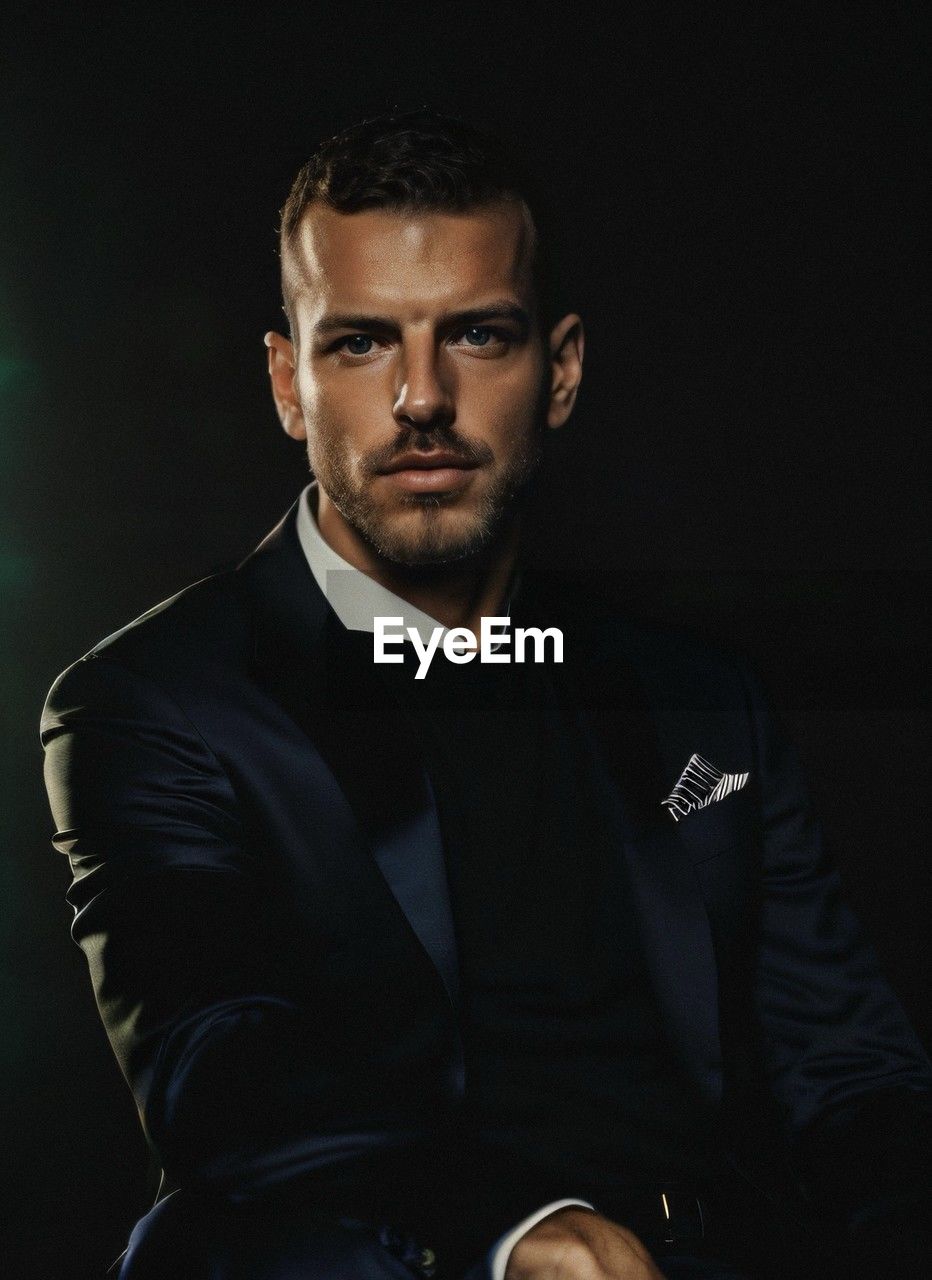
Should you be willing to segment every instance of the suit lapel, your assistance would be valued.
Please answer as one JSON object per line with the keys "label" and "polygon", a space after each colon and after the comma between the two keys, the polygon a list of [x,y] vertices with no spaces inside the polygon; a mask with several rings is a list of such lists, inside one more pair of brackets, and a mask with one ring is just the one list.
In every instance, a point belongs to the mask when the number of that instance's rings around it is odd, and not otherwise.
{"label": "suit lapel", "polygon": [[719,1039],[717,973],[710,925],[695,871],[678,836],[677,827],[661,808],[663,818],[641,824],[631,819],[637,808],[617,771],[610,766],[612,744],[599,732],[584,710],[580,714],[580,729],[589,746],[591,775],[610,821],[617,831],[634,898],[638,926],[656,996],[671,1043],[705,1097],[717,1103],[721,1095],[721,1048]]}
{"label": "suit lapel", "polygon": [[578,729],[578,740],[603,813],[615,832],[633,893],[638,927],[654,989],[671,1044],[706,1098],[717,1102],[721,1095],[721,1047],[719,1043],[717,973],[710,926],[699,883],[677,827],[660,803],[665,779],[654,719],[636,674],[624,656],[616,625],[585,621],[586,600],[564,607],[551,587],[550,596],[521,603],[513,610],[515,625],[558,625],[565,631],[565,663],[551,669]]}
{"label": "suit lapel", "polygon": [[[358,829],[401,912],[438,973],[450,1003],[458,1008],[459,984],[454,928],[436,803],[413,725],[374,668],[369,634],[346,631],[318,588],[296,536],[296,504],[239,568],[257,605],[256,664],[274,695],[306,733],[327,765],[335,804]],[[531,570],[525,570],[511,611],[514,625],[558,625],[564,629],[566,663],[553,668],[556,686],[567,698],[603,809],[615,829],[634,894],[645,954],[670,1040],[705,1096],[716,1101],[721,1093],[721,1050],[718,1037],[717,976],[709,923],[695,874],[674,824],[658,801],[664,793],[654,723],[635,675],[615,645],[600,646],[573,612],[566,613]]]}
{"label": "suit lapel", "polygon": [[264,685],[304,731],[326,765],[332,803],[356,828],[412,931],[437,971],[452,1006],[458,1005],[459,989],[454,929],[436,803],[412,725],[372,664],[372,635],[346,630],[319,589],[297,539],[296,504],[239,569],[252,599],[256,623],[255,668]]}

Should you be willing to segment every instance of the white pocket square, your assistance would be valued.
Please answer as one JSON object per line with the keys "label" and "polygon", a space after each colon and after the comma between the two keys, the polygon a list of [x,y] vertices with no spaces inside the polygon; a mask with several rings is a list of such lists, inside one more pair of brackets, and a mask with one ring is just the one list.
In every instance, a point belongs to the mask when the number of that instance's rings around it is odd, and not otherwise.
{"label": "white pocket square", "polygon": [[748,782],[749,772],[734,774],[725,773],[710,762],[697,754],[693,754],[670,795],[661,802],[669,811],[674,820],[678,821],[692,811],[702,809],[741,788]]}

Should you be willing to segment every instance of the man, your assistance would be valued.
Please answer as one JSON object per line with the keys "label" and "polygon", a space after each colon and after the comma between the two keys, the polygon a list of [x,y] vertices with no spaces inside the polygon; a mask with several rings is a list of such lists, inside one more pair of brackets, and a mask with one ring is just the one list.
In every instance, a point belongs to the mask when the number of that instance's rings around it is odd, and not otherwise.
{"label": "man", "polygon": [[[86,952],[103,1020],[165,1174],[160,1202],[136,1226],[119,1275],[263,1280],[413,1275],[518,1280],[827,1274],[831,1264],[892,1275],[915,1248],[918,1128],[928,1114],[930,1066],[844,904],[792,751],[744,660],[621,618],[581,589],[530,569],[521,539],[548,432],[566,425],[581,382],[584,325],[559,307],[540,219],[500,149],[465,124],[422,112],[361,123],[324,144],[298,176],[282,216],[282,282],[291,335],[266,334],[272,392],[285,432],[306,444],[314,480],[259,547],[234,569],[204,578],[105,639],[55,680],[41,720],[56,846],[71,859],[75,939]],[[436,627],[479,633],[489,617],[561,632],[565,659],[512,663],[437,656],[423,674],[417,650]],[[375,620],[389,618],[408,636],[389,663],[374,662]]]}

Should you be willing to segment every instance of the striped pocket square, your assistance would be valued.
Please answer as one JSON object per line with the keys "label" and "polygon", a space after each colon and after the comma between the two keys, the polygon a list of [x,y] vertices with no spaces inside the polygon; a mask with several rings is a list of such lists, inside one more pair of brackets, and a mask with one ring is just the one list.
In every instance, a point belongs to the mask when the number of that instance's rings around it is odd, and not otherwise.
{"label": "striped pocket square", "polygon": [[749,772],[734,774],[725,773],[714,765],[697,754],[692,754],[680,778],[670,795],[661,802],[669,811],[674,820],[678,821],[687,814],[695,810],[700,810],[742,788],[748,782]]}

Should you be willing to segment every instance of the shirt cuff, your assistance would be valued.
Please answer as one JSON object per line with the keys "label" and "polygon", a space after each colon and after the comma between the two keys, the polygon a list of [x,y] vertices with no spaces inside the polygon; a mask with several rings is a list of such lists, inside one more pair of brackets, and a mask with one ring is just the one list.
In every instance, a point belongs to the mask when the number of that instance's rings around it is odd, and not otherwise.
{"label": "shirt cuff", "polygon": [[545,1217],[561,1208],[576,1205],[595,1211],[593,1205],[586,1201],[574,1198],[565,1198],[547,1204],[534,1212],[520,1222],[496,1242],[489,1254],[491,1261],[491,1280],[504,1280],[506,1269],[512,1250],[522,1236]]}

